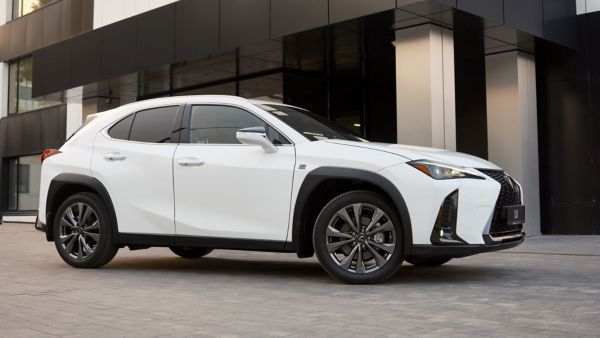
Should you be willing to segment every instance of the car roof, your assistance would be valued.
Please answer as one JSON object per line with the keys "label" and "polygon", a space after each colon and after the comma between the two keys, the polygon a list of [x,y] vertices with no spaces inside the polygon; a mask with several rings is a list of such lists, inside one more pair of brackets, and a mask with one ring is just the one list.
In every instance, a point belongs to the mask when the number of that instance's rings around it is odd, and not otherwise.
{"label": "car roof", "polygon": [[289,105],[273,101],[248,99],[237,96],[227,95],[191,95],[187,96],[179,96],[156,98],[139,101],[131,103],[119,107],[116,109],[123,108],[133,108],[137,106],[144,107],[149,107],[155,105],[173,104],[194,103],[199,103],[211,101],[215,101],[225,103],[249,103],[257,105],[265,104],[272,105],[285,106],[294,107]]}

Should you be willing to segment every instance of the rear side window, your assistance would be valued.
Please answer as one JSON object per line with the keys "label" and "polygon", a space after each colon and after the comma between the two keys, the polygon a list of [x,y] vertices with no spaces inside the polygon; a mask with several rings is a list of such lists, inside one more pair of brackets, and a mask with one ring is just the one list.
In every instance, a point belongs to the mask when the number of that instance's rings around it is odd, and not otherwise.
{"label": "rear side window", "polygon": [[236,135],[237,130],[250,127],[264,127],[269,138],[273,144],[289,144],[289,142],[279,133],[263,121],[251,113],[242,109],[226,106],[218,106],[202,105],[192,107],[190,125],[190,143],[223,144],[239,144]]}
{"label": "rear side window", "polygon": [[112,138],[117,139],[128,140],[131,127],[133,120],[134,114],[132,114],[127,117],[123,119],[111,127],[108,133]]}
{"label": "rear side window", "polygon": [[175,125],[175,121],[179,107],[177,106],[173,106],[169,107],[163,107],[145,110],[136,113],[133,122],[129,136],[129,140],[133,141],[153,143],[169,143],[174,130],[179,129]]}

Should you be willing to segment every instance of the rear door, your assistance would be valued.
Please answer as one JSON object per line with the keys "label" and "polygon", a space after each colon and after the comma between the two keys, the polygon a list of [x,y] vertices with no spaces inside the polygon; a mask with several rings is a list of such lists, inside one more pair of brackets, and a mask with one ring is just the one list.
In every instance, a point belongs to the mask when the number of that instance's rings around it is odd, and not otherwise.
{"label": "rear door", "polygon": [[118,222],[119,232],[124,233],[153,234],[164,234],[171,235],[175,233],[174,222],[174,214],[173,173],[172,162],[179,138],[179,131],[183,109],[176,105],[143,110],[130,115],[98,134],[95,141],[92,163],[92,175],[101,181],[108,191],[113,202]]}

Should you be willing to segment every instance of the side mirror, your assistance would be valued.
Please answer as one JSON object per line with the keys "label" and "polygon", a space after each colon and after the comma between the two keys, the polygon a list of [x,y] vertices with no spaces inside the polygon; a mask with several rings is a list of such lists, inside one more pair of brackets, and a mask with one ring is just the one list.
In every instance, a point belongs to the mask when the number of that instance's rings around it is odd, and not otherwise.
{"label": "side mirror", "polygon": [[239,129],[236,133],[236,137],[241,143],[251,145],[257,145],[262,147],[266,153],[273,153],[278,151],[278,149],[269,139],[266,134],[266,131],[264,127],[251,127],[249,128]]}

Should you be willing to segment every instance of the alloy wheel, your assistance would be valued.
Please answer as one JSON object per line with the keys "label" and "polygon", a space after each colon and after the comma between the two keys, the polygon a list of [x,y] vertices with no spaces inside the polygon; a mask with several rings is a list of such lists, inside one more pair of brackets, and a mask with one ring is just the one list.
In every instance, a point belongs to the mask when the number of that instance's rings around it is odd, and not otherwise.
{"label": "alloy wheel", "polygon": [[61,248],[72,258],[79,261],[84,260],[92,254],[98,244],[100,233],[100,222],[96,211],[89,205],[85,203],[79,202],[73,204],[66,208],[61,217],[59,225],[59,239]]}
{"label": "alloy wheel", "polygon": [[388,262],[395,250],[397,238],[395,228],[390,218],[382,209],[369,204],[358,203],[349,205],[337,211],[328,224],[326,235],[326,246],[330,256],[338,266],[349,272],[361,274],[369,273],[379,270]]}

